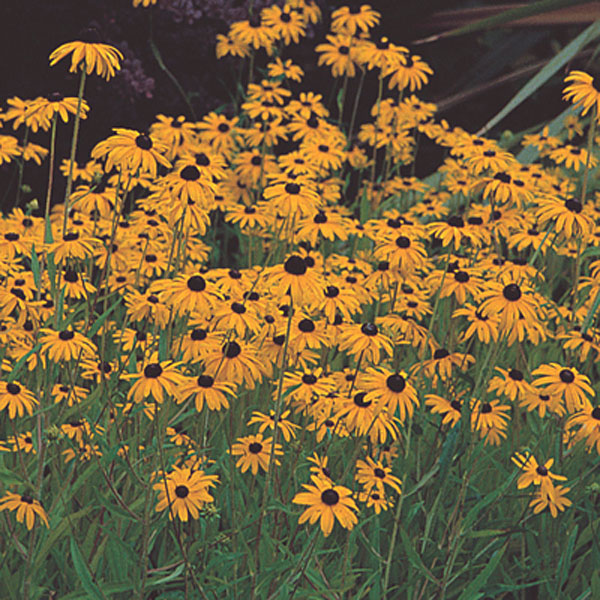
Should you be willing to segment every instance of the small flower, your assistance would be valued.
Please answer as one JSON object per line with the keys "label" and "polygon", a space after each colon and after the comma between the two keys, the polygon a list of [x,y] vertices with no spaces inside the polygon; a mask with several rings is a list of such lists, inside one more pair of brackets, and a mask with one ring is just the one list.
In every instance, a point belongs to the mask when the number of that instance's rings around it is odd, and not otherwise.
{"label": "small flower", "polygon": [[32,529],[37,515],[44,524],[49,528],[47,515],[40,502],[27,494],[21,495],[11,492],[7,492],[0,500],[0,511],[7,510],[16,511],[17,521],[23,523],[25,520],[28,530]]}
{"label": "small flower", "polygon": [[332,531],[336,518],[342,527],[351,530],[358,521],[356,514],[351,511],[358,511],[357,507],[352,497],[352,491],[346,487],[333,485],[330,480],[313,475],[311,479],[314,485],[302,484],[307,491],[297,493],[291,501],[296,504],[309,505],[307,509],[303,512],[299,519],[300,524],[308,521],[313,524],[320,520],[321,529],[325,537],[329,536]]}
{"label": "small flower", "polygon": [[188,468],[173,467],[173,471],[168,474],[161,475],[158,483],[154,484],[153,488],[159,492],[159,499],[156,509],[157,513],[169,508],[169,519],[173,520],[176,515],[181,521],[187,522],[190,516],[194,519],[198,519],[200,510],[207,504],[214,501],[208,490],[218,482],[218,477],[214,475],[207,475],[201,470],[192,470]]}
{"label": "small flower", "polygon": [[[257,475],[259,467],[266,472],[269,468],[269,462],[272,449],[272,437],[263,439],[263,434],[259,434],[238,438],[236,442],[232,446],[230,451],[233,456],[240,456],[236,463],[236,467],[240,467],[242,474],[250,468],[253,475]],[[283,451],[280,444],[275,444],[274,456],[283,456]],[[280,465],[279,459],[274,458],[274,465]]]}
{"label": "small flower", "polygon": [[582,71],[575,70],[570,72],[565,79],[565,83],[571,83],[563,91],[563,99],[571,101],[574,105],[583,109],[581,116],[584,116],[591,109],[595,109],[595,114],[597,118],[600,113],[600,94],[593,85],[593,77]]}

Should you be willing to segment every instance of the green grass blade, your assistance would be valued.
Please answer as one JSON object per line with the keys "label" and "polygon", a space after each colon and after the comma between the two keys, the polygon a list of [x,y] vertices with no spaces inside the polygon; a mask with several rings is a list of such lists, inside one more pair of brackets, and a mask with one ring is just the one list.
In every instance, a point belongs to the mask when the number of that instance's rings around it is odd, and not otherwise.
{"label": "green grass blade", "polygon": [[93,598],[97,600],[105,600],[104,596],[98,587],[94,582],[91,574],[84,558],[74,538],[70,537],[70,548],[71,556],[75,570],[84,589],[90,598]]}
{"label": "green grass blade", "polygon": [[535,75],[529,80],[498,114],[493,117],[477,134],[481,134],[486,132],[496,125],[518,106],[534,93],[566,64],[587,44],[600,36],[600,21],[598,21],[588,27],[553,58]]}
{"label": "green grass blade", "polygon": [[449,31],[437,36],[433,36],[437,39],[441,38],[454,37],[472,33],[500,26],[521,19],[552,11],[566,7],[580,4],[584,4],[587,0],[539,0],[539,1],[522,5],[497,14]]}
{"label": "green grass blade", "polygon": [[458,600],[472,600],[473,598],[480,597],[476,594],[486,585],[487,581],[497,566],[505,552],[507,546],[505,545],[494,553],[491,557],[489,561],[483,569],[463,591]]}

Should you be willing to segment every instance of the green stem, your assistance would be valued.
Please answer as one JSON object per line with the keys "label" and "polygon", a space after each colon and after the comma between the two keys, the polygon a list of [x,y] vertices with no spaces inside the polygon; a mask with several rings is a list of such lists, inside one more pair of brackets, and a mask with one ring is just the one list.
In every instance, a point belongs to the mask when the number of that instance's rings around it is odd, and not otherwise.
{"label": "green stem", "polygon": [[68,217],[69,202],[71,194],[73,181],[73,171],[75,158],[77,147],[77,143],[81,118],[81,110],[83,99],[83,95],[86,78],[86,74],[85,63],[82,69],[78,93],[77,112],[76,112],[72,139],[71,144],[69,170],[66,188],[64,204],[63,235],[64,236],[66,232]]}
{"label": "green stem", "polygon": [[50,206],[53,185],[54,173],[55,146],[56,134],[57,112],[53,117],[51,132],[49,165],[49,173],[46,199],[45,214],[45,230],[44,243],[51,243],[52,239],[51,229],[49,220]]}

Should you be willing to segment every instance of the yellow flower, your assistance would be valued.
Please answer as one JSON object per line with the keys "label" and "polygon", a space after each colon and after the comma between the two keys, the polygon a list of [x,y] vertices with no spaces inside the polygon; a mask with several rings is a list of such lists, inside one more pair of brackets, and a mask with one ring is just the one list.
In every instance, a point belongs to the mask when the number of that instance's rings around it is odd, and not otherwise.
{"label": "yellow flower", "polygon": [[565,79],[565,83],[571,82],[563,91],[563,99],[571,101],[575,106],[583,108],[581,116],[584,116],[590,109],[595,108],[595,115],[598,116],[600,105],[600,93],[593,87],[593,77],[582,71],[575,70],[569,73]]}
{"label": "yellow flower", "polygon": [[[81,41],[73,41],[61,45],[50,54],[50,66],[53,66],[65,57],[71,55],[71,61],[70,72],[76,72],[80,66],[90,75],[95,70],[97,75],[104,77],[107,81],[116,74],[121,67],[120,60],[123,60],[123,55],[118,49],[110,45],[101,43]],[[95,30],[89,30],[93,37]]]}

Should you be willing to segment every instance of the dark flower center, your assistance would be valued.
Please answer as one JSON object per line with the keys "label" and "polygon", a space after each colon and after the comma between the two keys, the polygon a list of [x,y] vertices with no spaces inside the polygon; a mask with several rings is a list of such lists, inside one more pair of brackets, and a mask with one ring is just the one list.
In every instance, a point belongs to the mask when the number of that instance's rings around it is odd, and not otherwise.
{"label": "dark flower center", "polygon": [[273,337],[273,341],[276,345],[281,346],[283,345],[285,340],[285,336],[282,334],[281,334]]}
{"label": "dark flower center", "polygon": [[464,221],[462,217],[456,215],[452,215],[454,216],[449,217],[447,221],[448,225],[459,228],[464,227]]}
{"label": "dark flower center", "polygon": [[562,371],[561,369],[559,376],[562,382],[569,384],[573,382],[575,378],[575,376],[571,370],[567,369],[563,369]]}
{"label": "dark flower center", "polygon": [[346,45],[340,45],[338,48],[338,52],[343,55],[348,55],[349,53],[349,47]]}
{"label": "dark flower center", "polygon": [[79,239],[79,234],[76,232],[67,232],[63,237],[63,241],[69,242],[70,241],[74,241],[78,239]]}
{"label": "dark flower center", "polygon": [[229,124],[225,123],[221,123],[218,125],[218,129],[221,133],[225,133],[229,131],[230,129],[230,128]]}
{"label": "dark flower center", "polygon": [[511,182],[511,176],[506,173],[500,172],[495,175],[494,178],[495,179],[503,183],[508,184]]}
{"label": "dark flower center", "polygon": [[505,286],[503,290],[503,294],[504,298],[510,301],[518,301],[521,297],[521,292],[520,287],[516,284],[512,283],[506,286]]}
{"label": "dark flower center", "polygon": [[305,333],[312,332],[315,330],[315,326],[314,322],[310,319],[308,318],[304,318],[299,322],[298,327],[301,331]]}
{"label": "dark flower center", "polygon": [[548,470],[545,466],[541,465],[539,465],[536,470],[536,471],[540,476],[544,476],[544,477],[548,475]]}
{"label": "dark flower center", "polygon": [[29,504],[33,504],[34,500],[33,497],[32,497],[28,495],[25,495],[21,496],[21,501],[26,503]]}
{"label": "dark flower center", "polygon": [[468,282],[470,278],[468,273],[467,273],[463,271],[456,271],[454,275],[455,280],[460,283],[464,283]]}
{"label": "dark flower center", "polygon": [[596,406],[592,411],[591,413],[591,417],[596,420],[600,420],[600,406]]}
{"label": "dark flower center", "polygon": [[223,352],[227,358],[231,359],[235,358],[241,354],[241,347],[236,341],[231,341],[223,346]]}
{"label": "dark flower center", "polygon": [[197,379],[197,382],[198,386],[205,388],[209,388],[213,386],[214,382],[214,378],[213,377],[209,375],[203,374],[204,375],[200,375]]}
{"label": "dark flower center", "polygon": [[72,331],[67,330],[65,331],[61,331],[58,336],[60,340],[65,341],[69,341],[73,339],[74,337],[74,332]]}
{"label": "dark flower center", "polygon": [[190,277],[187,282],[187,286],[190,290],[195,292],[199,292],[203,291],[206,287],[206,283],[203,277],[199,275],[195,275]]}
{"label": "dark flower center", "polygon": [[389,261],[380,261],[377,268],[378,268],[379,271],[384,271],[389,270],[390,265]]}
{"label": "dark flower center", "polygon": [[460,401],[458,400],[452,400],[450,404],[453,409],[459,412],[461,412],[462,406]]}
{"label": "dark flower center", "polygon": [[210,165],[210,160],[208,156],[204,153],[202,152],[195,155],[195,161],[198,166],[200,166],[205,167]]}
{"label": "dark flower center", "polygon": [[321,493],[321,501],[328,506],[332,506],[336,505],[339,501],[339,494],[333,489],[327,489]]}
{"label": "dark flower center", "polygon": [[299,194],[300,190],[300,185],[295,183],[287,183],[284,188],[286,193],[291,195],[295,195]]}
{"label": "dark flower center", "polygon": [[433,357],[434,359],[439,360],[445,358],[450,354],[448,350],[444,348],[440,348],[435,350]]}
{"label": "dark flower center", "polygon": [[306,263],[303,258],[297,255],[293,255],[287,259],[284,264],[284,269],[287,273],[295,275],[302,275],[306,273],[307,269]]}
{"label": "dark flower center", "polygon": [[515,381],[522,381],[524,377],[522,372],[519,370],[515,369],[511,369],[509,373],[509,377]]}
{"label": "dark flower center", "polygon": [[304,374],[302,377],[302,381],[304,384],[311,385],[316,383],[317,379],[316,375],[310,374]]}
{"label": "dark flower center", "polygon": [[470,217],[467,219],[467,223],[470,225],[482,225],[483,223],[483,219],[480,217]]}
{"label": "dark flower center", "polygon": [[246,309],[244,305],[238,302],[232,302],[231,307],[232,311],[237,314],[242,314],[246,312]]}
{"label": "dark flower center", "polygon": [[6,388],[8,393],[15,395],[19,394],[21,390],[21,387],[17,384],[11,382],[7,384]]}
{"label": "dark flower center", "polygon": [[313,220],[315,224],[322,224],[327,222],[327,216],[323,211],[319,211],[315,216]]}
{"label": "dark flower center", "polygon": [[4,234],[4,236],[5,240],[10,241],[18,241],[20,237],[20,236],[18,233],[11,232]]}
{"label": "dark flower center", "polygon": [[163,370],[160,364],[156,363],[152,363],[147,365],[144,369],[143,373],[146,378],[158,378],[162,374]]}
{"label": "dark flower center", "polygon": [[263,447],[262,443],[257,442],[253,442],[249,444],[248,449],[250,453],[254,454],[258,454],[262,451]]}
{"label": "dark flower center", "polygon": [[186,181],[194,181],[198,180],[200,176],[200,172],[196,167],[192,165],[188,165],[181,170],[180,175],[181,178]]}
{"label": "dark flower center", "polygon": [[146,134],[141,134],[136,137],[135,142],[137,146],[141,149],[146,151],[151,149],[153,144],[151,138]]}
{"label": "dark flower center", "polygon": [[386,381],[387,387],[392,391],[396,393],[400,393],[405,389],[406,385],[406,381],[404,377],[398,373],[397,373],[388,377]]}
{"label": "dark flower center", "polygon": [[380,468],[375,468],[373,472],[376,477],[382,479],[384,479],[386,475],[384,470]]}
{"label": "dark flower center", "polygon": [[408,237],[404,236],[399,236],[396,240],[396,245],[400,248],[404,249],[410,247],[411,243],[410,239]]}
{"label": "dark flower center", "polygon": [[353,400],[355,405],[359,407],[365,408],[371,405],[372,401],[367,401],[365,400],[366,394],[366,392],[360,392],[355,395]]}
{"label": "dark flower center", "polygon": [[576,213],[580,213],[582,210],[582,204],[577,200],[573,198],[571,198],[567,200],[566,199],[565,204],[566,208],[570,211]]}
{"label": "dark flower center", "polygon": [[78,281],[78,275],[74,270],[70,269],[69,269],[65,272],[64,277],[65,281],[69,282],[70,283],[74,283]]}
{"label": "dark flower center", "polygon": [[178,498],[186,498],[189,494],[189,489],[187,486],[183,485],[178,485],[175,489],[175,493]]}
{"label": "dark flower center", "polygon": [[374,323],[366,322],[368,323],[364,323],[361,327],[361,332],[365,335],[370,336],[374,336],[378,334],[378,328]]}
{"label": "dark flower center", "polygon": [[338,296],[339,294],[339,290],[340,289],[335,286],[327,286],[325,290],[325,296],[329,298],[334,298]]}
{"label": "dark flower center", "polygon": [[190,336],[193,341],[203,341],[207,336],[207,331],[201,328],[197,328],[192,331]]}

